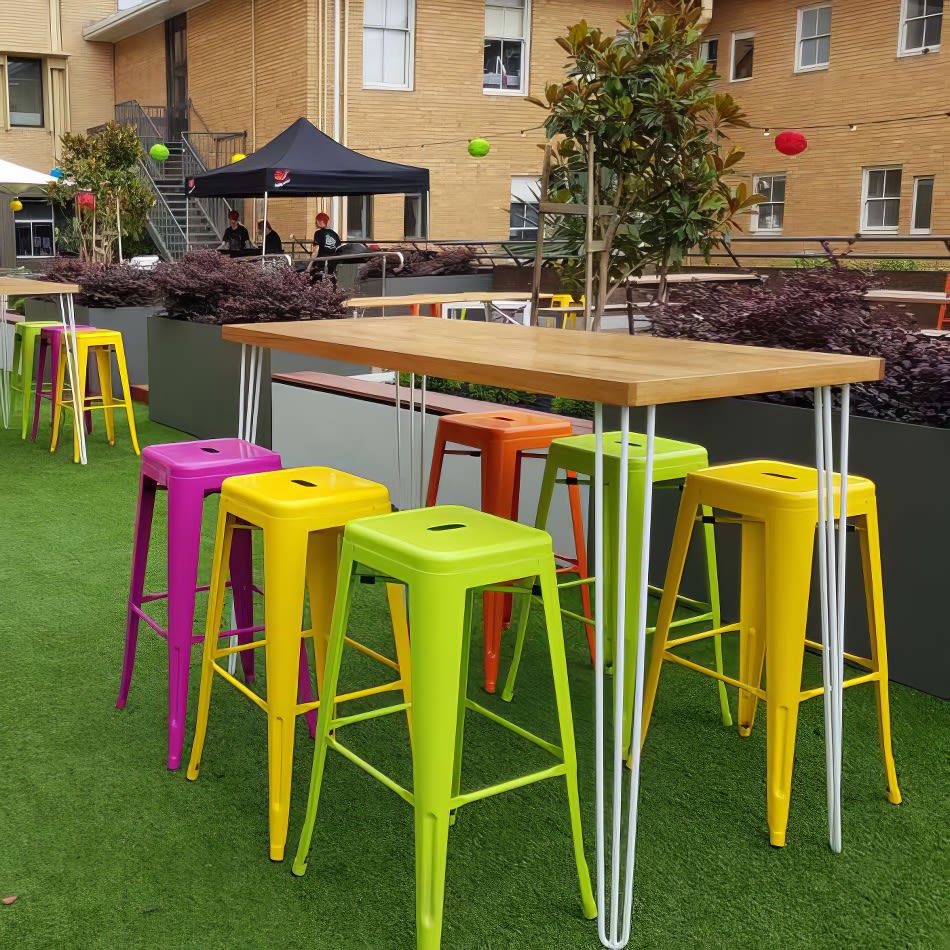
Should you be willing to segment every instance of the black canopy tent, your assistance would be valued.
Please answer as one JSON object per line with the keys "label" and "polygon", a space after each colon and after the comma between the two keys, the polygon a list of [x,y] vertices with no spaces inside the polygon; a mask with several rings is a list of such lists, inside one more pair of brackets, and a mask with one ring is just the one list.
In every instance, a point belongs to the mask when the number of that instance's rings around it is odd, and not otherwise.
{"label": "black canopy tent", "polygon": [[203,173],[187,180],[187,194],[194,197],[264,198],[264,218],[266,219],[268,198],[334,196],[401,193],[414,194],[429,191],[429,173],[427,169],[375,159],[345,147],[316,128],[305,118],[300,118],[263,147],[239,162]]}

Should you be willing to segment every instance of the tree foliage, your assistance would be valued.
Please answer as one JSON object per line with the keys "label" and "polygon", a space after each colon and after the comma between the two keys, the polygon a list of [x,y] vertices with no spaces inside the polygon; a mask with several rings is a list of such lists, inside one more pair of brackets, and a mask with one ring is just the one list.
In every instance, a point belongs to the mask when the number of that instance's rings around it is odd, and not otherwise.
{"label": "tree foliage", "polygon": [[[565,82],[546,84],[544,101],[530,98],[549,113],[544,125],[548,138],[556,140],[551,177],[551,201],[587,202],[588,144],[594,147],[594,203],[616,209],[595,218],[594,239],[602,249],[595,255],[596,326],[609,293],[628,276],[653,265],[661,276],[659,297],[666,298],[665,276],[693,247],[706,255],[737,226],[736,215],[758,201],[742,182],[733,188],[725,180],[745,154],[740,148],[726,146],[727,129],[748,126],[738,104],[728,95],[713,91],[713,68],[698,58],[700,5],[694,0],[635,0],[617,34],[601,31],[582,20],[556,40],[569,56]],[[584,284],[584,218],[560,217],[551,235],[574,252],[557,263],[563,281],[577,290]]]}
{"label": "tree foliage", "polygon": [[[52,202],[72,211],[75,217],[80,257],[84,260],[106,263],[115,259],[117,255],[120,220],[123,237],[139,238],[144,230],[149,210],[155,202],[149,186],[139,177],[137,163],[143,151],[134,128],[113,122],[90,134],[65,133],[62,137],[62,156],[59,165],[65,176],[48,188]],[[95,200],[94,210],[84,206],[76,201],[78,193],[91,192]]]}

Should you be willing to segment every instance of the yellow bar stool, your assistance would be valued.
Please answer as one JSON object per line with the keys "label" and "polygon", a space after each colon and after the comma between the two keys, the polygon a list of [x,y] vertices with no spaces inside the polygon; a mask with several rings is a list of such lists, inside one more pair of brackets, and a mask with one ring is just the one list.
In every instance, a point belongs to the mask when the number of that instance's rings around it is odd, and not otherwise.
{"label": "yellow bar stool", "polygon": [[[283,860],[287,836],[296,718],[319,707],[319,700],[297,694],[302,638],[311,639],[320,696],[335,594],[340,542],[344,526],[352,519],[390,512],[392,506],[385,486],[328,467],[306,467],[226,478],[222,485],[212,570],[195,735],[187,777],[197,780],[207,728],[214,675],[218,674],[267,713],[268,725],[269,825],[271,860]],[[227,646],[218,640],[234,530],[262,529],[264,554],[264,638],[245,645]],[[401,587],[389,584],[388,591],[397,660],[390,659],[348,638],[346,643],[398,673],[396,680],[338,696],[337,703],[399,689],[410,702],[408,629]],[[228,672],[219,661],[234,653],[257,648],[265,649],[266,700]],[[301,630],[305,587],[309,595],[311,629]]]}
{"label": "yellow bar stool", "polygon": [[[114,409],[124,408],[129,427],[132,445],[136,455],[140,454],[131,400],[130,390],[121,332],[112,330],[94,329],[75,334],[78,365],[78,380],[85,380],[90,358],[95,358],[101,394],[83,392],[81,411],[103,411],[107,436],[110,446],[115,444]],[[56,379],[54,385],[54,404],[52,434],[50,451],[55,453],[58,443],[62,413],[64,409],[69,412],[73,406],[70,400],[64,398],[64,393],[67,359],[65,348],[68,344],[69,333],[63,333],[62,339],[63,352],[59,361]],[[111,360],[114,355],[122,388],[121,398],[113,398]],[[80,462],[79,435],[74,424],[73,431],[74,462]]]}
{"label": "yellow bar stool", "polygon": [[[821,649],[821,645],[805,637],[813,554],[818,517],[817,470],[778,461],[759,460],[713,467],[687,475],[675,530],[644,693],[643,716],[645,741],[663,661],[675,662],[739,687],[738,728],[740,735],[750,735],[759,698],[767,703],[767,814],[771,845],[785,846],[799,704],[824,693],[822,688],[803,689],[801,684],[804,648]],[[738,521],[742,531],[740,621],[695,635],[670,638],[671,619],[692,531],[702,505],[735,513]],[[869,479],[849,474],[847,486],[847,514],[858,534],[870,635],[870,659],[845,653],[845,659],[867,671],[844,681],[844,687],[873,682],[876,692],[880,742],[889,802],[901,803],[891,744],[884,609],[875,486]],[[702,666],[673,652],[677,648],[727,631],[740,633],[740,667],[738,680]],[[834,475],[833,511],[840,507],[840,475]],[[764,660],[766,687],[760,687]]]}

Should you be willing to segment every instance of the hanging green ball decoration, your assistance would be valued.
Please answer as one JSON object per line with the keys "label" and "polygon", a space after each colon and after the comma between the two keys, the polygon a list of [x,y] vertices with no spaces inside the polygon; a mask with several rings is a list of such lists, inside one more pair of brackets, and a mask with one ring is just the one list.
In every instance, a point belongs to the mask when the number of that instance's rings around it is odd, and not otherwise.
{"label": "hanging green ball decoration", "polygon": [[158,162],[165,162],[169,157],[169,149],[164,143],[154,143],[149,150],[149,154],[152,159]]}
{"label": "hanging green ball decoration", "polygon": [[10,200],[9,205],[10,209],[15,213],[20,211],[23,209],[23,205],[22,201],[17,198],[13,198],[15,199]]}
{"label": "hanging green ball decoration", "polygon": [[473,138],[468,145],[468,152],[472,157],[479,158],[486,156],[489,152],[491,147],[489,142],[482,138]]}

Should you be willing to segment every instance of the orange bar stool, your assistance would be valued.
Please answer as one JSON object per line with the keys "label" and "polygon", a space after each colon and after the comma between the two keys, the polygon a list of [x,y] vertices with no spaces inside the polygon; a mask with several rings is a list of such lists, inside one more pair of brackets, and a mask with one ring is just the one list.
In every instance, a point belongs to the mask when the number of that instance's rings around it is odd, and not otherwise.
{"label": "orange bar stool", "polygon": [[[392,511],[386,487],[355,475],[325,467],[307,467],[228,477],[222,484],[209,597],[196,728],[187,778],[192,781],[198,778],[209,717],[212,686],[216,673],[267,713],[270,858],[278,862],[284,858],[288,826],[296,719],[319,706],[319,701],[298,700],[298,672],[303,639],[311,640],[317,675],[318,696],[322,696],[325,659],[335,595],[340,544],[344,526],[351,520]],[[264,638],[248,644],[224,647],[219,641],[223,603],[234,532],[258,527],[263,535],[264,567]],[[346,643],[397,673],[396,680],[335,697],[337,703],[399,689],[410,703],[408,631],[402,587],[387,585],[397,660],[392,660],[347,637]],[[235,653],[257,648],[265,650],[266,700],[228,672],[219,661]],[[301,630],[305,587],[309,594],[311,629]]]}
{"label": "orange bar stool", "polygon": [[[545,457],[531,453],[549,449],[552,440],[573,434],[571,423],[544,414],[515,409],[485,412],[463,413],[441,417],[437,428],[426,502],[428,506],[436,505],[443,462],[446,455],[467,455],[481,458],[481,508],[485,512],[514,521],[518,521],[522,457]],[[484,593],[484,622],[483,645],[484,689],[493,694],[496,689],[502,628],[510,617],[510,594]],[[582,580],[588,577],[585,539],[579,487],[572,473],[568,473],[568,486],[575,552],[573,557],[559,555],[559,573],[577,573]],[[589,648],[593,658],[594,644],[593,618],[587,585],[581,585],[581,594]],[[447,444],[464,445],[466,449],[447,449]]]}
{"label": "orange bar stool", "polygon": [[[950,323],[950,318],[947,317],[947,303],[942,303],[939,308],[936,327],[939,331],[943,329],[945,323]],[[950,276],[948,276],[944,287],[944,294],[950,297]]]}
{"label": "orange bar stool", "polygon": [[[804,646],[820,650],[822,645],[806,638],[806,624],[818,514],[817,470],[778,461],[760,460],[713,467],[687,475],[676,525],[644,692],[643,715],[645,741],[663,662],[672,661],[739,687],[738,728],[741,736],[750,735],[759,698],[767,703],[767,814],[771,845],[785,846],[799,704],[823,694],[823,688],[801,688]],[[693,526],[703,505],[737,514],[742,533],[740,622],[698,634],[671,639],[670,626]],[[845,653],[845,658],[865,671],[843,682],[845,687],[871,682],[875,686],[880,743],[889,802],[901,803],[892,750],[888,694],[888,675],[878,522],[874,484],[866,478],[849,474],[847,485],[847,515],[858,534],[870,635],[870,659]],[[740,667],[738,680],[695,663],[674,652],[678,647],[726,632],[739,632]],[[840,476],[834,475],[833,511],[840,508]],[[760,687],[764,661],[766,686]]]}
{"label": "orange bar stool", "polygon": [[[140,454],[133,411],[121,332],[94,328],[75,335],[78,364],[78,380],[85,380],[90,357],[96,362],[101,394],[84,392],[80,407],[84,412],[101,410],[104,414],[106,433],[110,445],[115,445],[114,409],[124,408],[129,427],[132,445],[136,455]],[[54,388],[53,422],[50,451],[55,453],[58,443],[62,412],[71,408],[70,402],[64,398],[65,376],[67,360],[64,352],[60,358]],[[111,361],[114,354],[123,391],[120,398],[113,398]],[[74,462],[78,463],[80,458],[79,435],[74,426],[73,436]],[[68,334],[62,334],[62,346],[66,347]]]}

